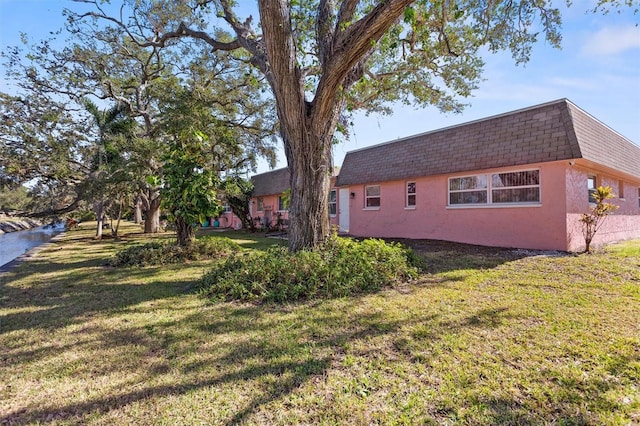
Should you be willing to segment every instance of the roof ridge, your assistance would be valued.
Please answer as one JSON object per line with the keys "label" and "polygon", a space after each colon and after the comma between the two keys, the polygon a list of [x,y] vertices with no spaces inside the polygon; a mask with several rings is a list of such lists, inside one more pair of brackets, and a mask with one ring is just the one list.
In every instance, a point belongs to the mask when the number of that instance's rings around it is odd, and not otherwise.
{"label": "roof ridge", "polygon": [[572,105],[576,105],[567,98],[562,98],[546,102],[532,106],[526,107],[511,111],[501,113],[469,121],[423,132],[388,141],[346,152],[349,153],[358,152],[367,150],[390,144],[401,142],[419,137],[451,130],[457,128],[479,123],[499,118],[501,118],[532,110],[543,108],[552,105],[567,102]]}
{"label": "roof ridge", "polygon": [[252,178],[269,174],[279,172],[281,172],[286,169],[288,170],[288,166],[287,166],[280,168],[271,170],[257,174],[251,176],[251,178]]}

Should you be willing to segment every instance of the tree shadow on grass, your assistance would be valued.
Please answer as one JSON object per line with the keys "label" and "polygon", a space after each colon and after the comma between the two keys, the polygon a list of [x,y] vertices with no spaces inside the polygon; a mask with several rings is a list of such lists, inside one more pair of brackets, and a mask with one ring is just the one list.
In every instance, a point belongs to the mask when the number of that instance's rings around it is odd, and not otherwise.
{"label": "tree shadow on grass", "polygon": [[[107,395],[60,405],[25,407],[0,417],[0,423],[20,425],[54,420],[64,422],[82,422],[88,417],[123,409],[138,402],[149,403],[163,397],[179,398],[201,389],[217,389],[216,393],[224,393],[226,389],[238,389],[244,402],[228,413],[228,417],[216,421],[228,425],[242,423],[263,406],[285,398],[314,377],[322,376],[332,365],[336,348],[349,341],[373,337],[396,331],[402,326],[402,322],[385,320],[377,313],[355,316],[347,329],[336,328],[337,323],[343,323],[344,319],[340,313],[313,316],[313,326],[322,329],[313,337],[309,337],[308,328],[300,327],[281,339],[275,330],[281,330],[279,316],[291,314],[276,307],[255,306],[238,308],[231,305],[218,305],[215,311],[195,311],[182,318],[162,325],[113,330],[96,334],[102,336],[102,342],[90,341],[91,345],[101,345],[108,354],[115,349],[127,352],[129,345],[146,354],[134,365],[123,365],[102,360],[102,366],[91,366],[89,362],[81,362],[74,370],[74,376],[103,375],[132,368],[131,375],[145,380],[132,380],[130,386],[120,387]],[[205,349],[213,342],[224,341],[232,335],[254,335],[252,339],[230,343],[214,351]],[[302,309],[295,313],[300,321],[312,321]],[[189,341],[181,338],[186,329],[193,338]],[[185,362],[191,357],[198,358],[197,362]],[[213,315],[212,321],[207,321],[208,315]],[[232,400],[235,395],[224,395]]]}
{"label": "tree shadow on grass", "polygon": [[[300,388],[323,378],[354,342],[371,342],[389,337],[393,339],[420,326],[427,331],[413,336],[434,343],[451,334],[495,329],[516,318],[507,307],[481,308],[451,321],[443,321],[437,313],[425,312],[398,318],[386,315],[384,311],[350,312],[340,308],[340,300],[284,306],[268,305],[264,306],[223,304],[187,308],[176,306],[176,312],[159,322],[105,329],[85,328],[77,331],[78,345],[91,346],[93,352],[104,356],[99,364],[95,359],[75,360],[72,376],[99,377],[126,372],[132,379],[103,395],[90,398],[71,398],[63,404],[43,404],[16,409],[1,416],[0,424],[22,425],[48,421],[83,423],[89,418],[112,414],[126,422],[130,413],[126,410],[133,404],[138,415],[165,398],[176,404],[183,398],[204,399],[203,404],[220,404],[231,401],[232,409],[221,410],[223,417],[215,419],[220,424],[242,424],[266,408],[277,407]],[[613,383],[596,383],[596,378],[588,388],[577,389],[568,382],[557,382],[563,397],[552,410],[527,400],[485,399],[481,394],[476,401],[458,401],[483,408],[483,419],[490,419],[492,424],[535,424],[561,421],[567,424],[586,424],[590,421],[575,411],[576,405],[587,398],[602,407],[619,408],[602,397]],[[455,408],[437,407],[424,422],[456,418],[459,414]],[[379,349],[368,344],[370,352],[351,349],[350,354],[360,357],[380,357]],[[628,363],[629,358],[610,363],[612,371]],[[125,362],[119,356],[136,350],[139,354]],[[53,351],[66,351],[67,347],[58,347],[40,356],[56,357]],[[329,406],[320,409],[318,415],[331,414]],[[17,357],[15,368],[28,361]],[[72,367],[63,365],[57,375]],[[128,287],[125,291],[136,292],[139,288]],[[214,401],[205,400],[212,394],[217,395]],[[139,308],[132,308],[128,313],[138,313]],[[413,362],[424,363],[424,358]]]}
{"label": "tree shadow on grass", "polygon": [[64,261],[49,257],[32,259],[0,275],[0,306],[6,310],[15,311],[0,316],[0,335],[15,330],[34,328],[58,327],[68,325],[80,318],[100,312],[122,309],[129,306],[156,299],[163,299],[180,295],[194,287],[194,279],[180,279],[175,277],[182,266],[164,267],[172,273],[164,274],[160,267],[138,268],[134,267],[122,268],[107,267],[104,252],[98,248],[93,248],[94,252],[90,259],[78,261]]}
{"label": "tree shadow on grass", "polygon": [[[486,308],[482,307],[453,321],[440,321],[437,313],[426,312],[400,319],[389,318],[381,311],[360,313],[348,311],[359,305],[356,299],[340,305],[340,301],[309,302],[287,306],[262,306],[223,304],[193,308],[168,305],[171,319],[132,326],[125,324],[113,327],[90,325],[79,328],[72,343],[36,349],[15,349],[7,356],[3,355],[2,364],[17,369],[36,360],[61,362],[53,374],[87,378],[123,374],[132,376],[128,381],[105,394],[88,398],[71,397],[62,404],[45,401],[38,404],[22,406],[0,416],[0,424],[28,424],[53,421],[82,424],[90,418],[120,410],[117,417],[127,421],[127,408],[136,404],[136,410],[142,410],[163,398],[174,400],[189,397],[192,393],[209,390],[228,400],[235,399],[228,389],[237,389],[242,398],[217,421],[228,425],[246,422],[259,411],[283,401],[298,389],[325,375],[353,341],[371,341],[389,335],[392,341],[420,325],[424,330],[414,337],[434,343],[451,334],[494,329],[514,319],[507,306]],[[193,284],[189,281],[155,280],[156,268],[102,268],[92,260],[85,264],[78,262],[68,271],[63,264],[45,268],[37,263],[16,271],[10,280],[24,282],[49,274],[35,285],[11,286],[2,281],[2,291],[11,291],[2,303],[18,310],[2,319],[0,334],[13,330],[46,327],[53,328],[86,321],[87,316],[107,312],[115,316],[121,311],[130,314],[153,314],[139,303],[179,296]],[[477,401],[494,424],[518,424],[551,423],[560,418],[567,424],[584,424],[585,417],[575,413],[576,400],[591,400],[603,407],[617,408],[597,392],[608,388],[595,380],[587,390],[575,390],[569,382],[560,383],[567,398],[551,413],[542,408],[507,399]],[[81,347],[89,348],[91,357],[69,361],[58,357],[61,352],[78,352]],[[367,351],[351,352],[363,357],[380,356],[378,348],[368,344]],[[455,410],[443,408],[425,422],[444,416],[456,416]],[[88,271],[74,273],[72,282],[55,274],[77,269]],[[38,308],[33,312],[20,311],[31,307]],[[424,362],[419,357],[412,362]]]}

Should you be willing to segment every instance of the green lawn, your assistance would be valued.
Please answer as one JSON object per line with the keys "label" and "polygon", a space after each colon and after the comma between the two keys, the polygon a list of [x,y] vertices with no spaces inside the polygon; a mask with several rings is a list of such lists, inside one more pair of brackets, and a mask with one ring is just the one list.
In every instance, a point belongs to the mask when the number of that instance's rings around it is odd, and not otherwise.
{"label": "green lawn", "polygon": [[[90,223],[86,229],[70,232],[28,262],[0,277],[0,424],[266,424],[351,424],[588,425],[640,423],[640,241],[625,242],[592,255],[549,256],[444,243],[416,242],[416,249],[428,259],[427,271],[419,281],[371,295],[284,305],[213,303],[192,292],[194,283],[214,261],[160,267],[114,268],[104,265],[116,248],[148,240],[142,234],[129,234],[121,241],[92,241]],[[262,249],[278,241],[241,233],[220,233],[238,240],[247,250]]]}

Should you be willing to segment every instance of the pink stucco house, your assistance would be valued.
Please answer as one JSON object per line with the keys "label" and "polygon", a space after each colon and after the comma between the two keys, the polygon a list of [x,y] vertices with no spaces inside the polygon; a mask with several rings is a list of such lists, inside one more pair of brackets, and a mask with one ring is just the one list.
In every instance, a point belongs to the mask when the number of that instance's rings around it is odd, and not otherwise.
{"label": "pink stucco house", "polygon": [[347,153],[337,180],[339,213],[337,219],[341,230],[355,236],[436,239],[491,246],[570,251],[581,251],[584,247],[580,216],[588,210],[590,189],[600,186],[611,186],[618,197],[610,201],[620,206],[616,213],[607,219],[594,240],[595,244],[640,237],[640,148],[566,99],[562,99],[505,114],[425,133]]}
{"label": "pink stucco house", "polygon": [[[277,224],[278,217],[286,223],[289,218],[289,213],[285,201],[285,193],[290,187],[290,174],[288,168],[279,169],[256,175],[251,177],[254,187],[250,207],[251,215],[256,221],[259,227],[264,227],[265,223],[273,226]],[[339,168],[335,168],[331,181],[331,187],[329,195],[329,215],[331,224],[337,226],[337,215],[338,209],[337,190],[334,185]]]}

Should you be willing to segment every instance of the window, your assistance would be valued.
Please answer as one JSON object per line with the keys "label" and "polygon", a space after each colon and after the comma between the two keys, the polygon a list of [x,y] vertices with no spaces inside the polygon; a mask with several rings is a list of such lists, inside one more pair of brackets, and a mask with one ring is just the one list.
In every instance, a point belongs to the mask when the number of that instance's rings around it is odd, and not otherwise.
{"label": "window", "polygon": [[331,189],[329,195],[329,203],[328,201],[329,215],[334,217],[337,213],[337,192],[335,189]]}
{"label": "window", "polygon": [[540,203],[540,175],[539,170],[528,170],[526,171],[510,172],[460,177],[449,179],[449,205],[491,205],[514,204],[529,204]]}
{"label": "window", "polygon": [[617,195],[619,199],[624,199],[624,182],[623,180],[619,180],[618,183],[618,193]]}
{"label": "window", "polygon": [[591,203],[596,203],[596,201],[594,195],[596,191],[597,186],[596,177],[595,175],[588,175],[587,181],[588,197],[588,201]]}
{"label": "window", "polygon": [[380,195],[380,186],[378,185],[365,186],[365,208],[379,208],[381,200]]}
{"label": "window", "polygon": [[416,182],[407,182],[406,191],[406,207],[407,207],[411,208],[416,206]]}
{"label": "window", "polygon": [[640,188],[638,188],[638,206],[640,209]]}
{"label": "window", "polygon": [[285,196],[281,195],[278,198],[278,211],[284,211],[288,210],[289,199]]}
{"label": "window", "polygon": [[487,204],[488,198],[487,188],[488,188],[486,175],[479,175],[475,176],[469,176],[449,179],[449,205],[474,204]]}
{"label": "window", "polygon": [[224,209],[224,213],[228,213],[232,211],[230,206],[227,202],[226,205],[225,203],[223,207]]}
{"label": "window", "polygon": [[540,193],[539,170],[492,174],[491,179],[492,193],[491,202],[495,204],[500,203],[536,203],[540,202]]}
{"label": "window", "polygon": [[257,200],[257,211],[263,211],[264,209],[264,199],[261,197],[260,196]]}

